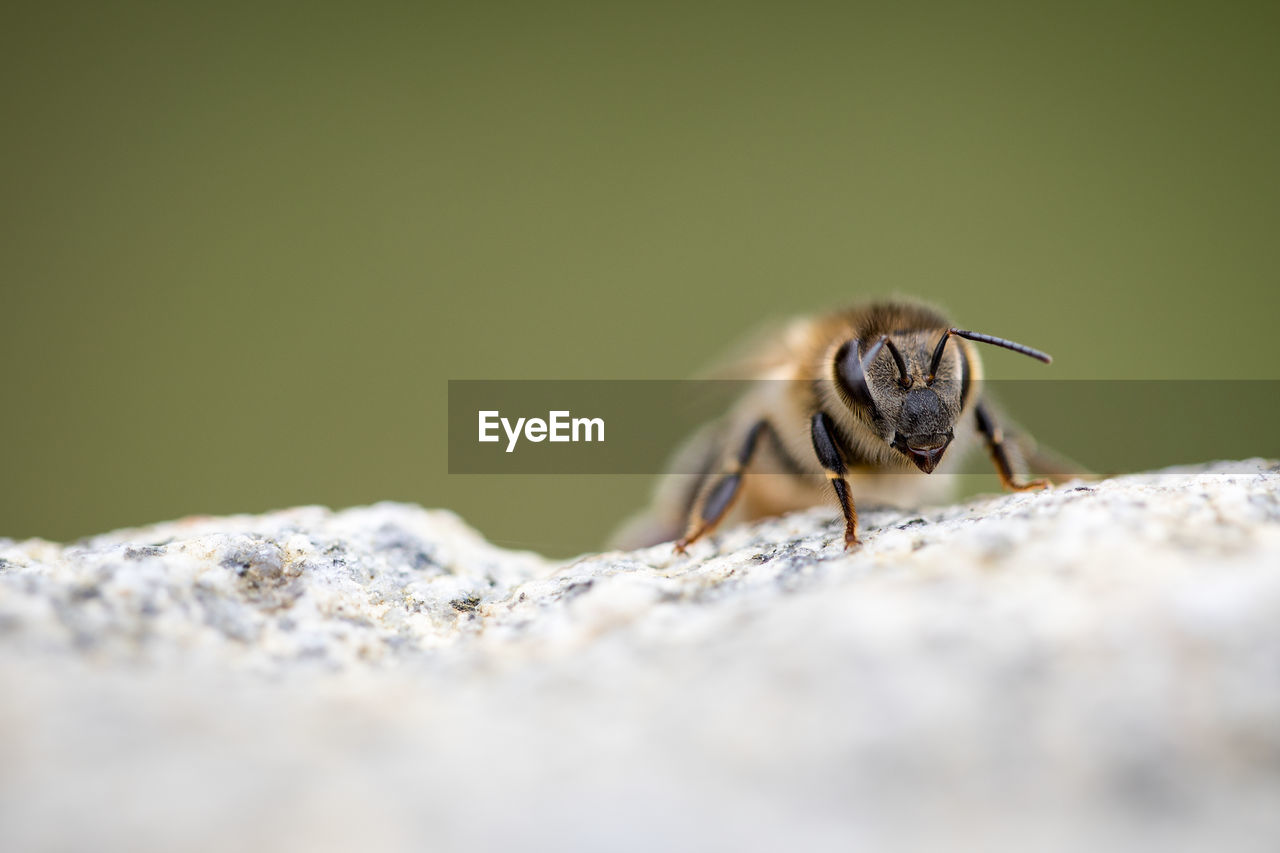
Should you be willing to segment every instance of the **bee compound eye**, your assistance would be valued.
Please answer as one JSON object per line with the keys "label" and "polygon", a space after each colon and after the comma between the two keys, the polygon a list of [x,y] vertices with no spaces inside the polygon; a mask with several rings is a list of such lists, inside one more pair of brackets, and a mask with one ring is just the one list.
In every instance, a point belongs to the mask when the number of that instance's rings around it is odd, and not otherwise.
{"label": "bee compound eye", "polygon": [[860,354],[860,341],[856,338],[843,345],[837,355],[836,373],[839,383],[852,402],[874,410],[875,405],[868,385],[865,368],[873,362],[885,340],[882,336],[865,354]]}

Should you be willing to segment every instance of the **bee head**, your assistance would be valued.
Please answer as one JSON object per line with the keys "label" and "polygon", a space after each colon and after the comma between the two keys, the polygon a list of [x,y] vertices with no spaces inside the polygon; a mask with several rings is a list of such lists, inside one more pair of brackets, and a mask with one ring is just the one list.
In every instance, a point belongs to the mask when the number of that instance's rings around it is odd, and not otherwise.
{"label": "bee head", "polygon": [[836,376],[851,408],[860,414],[878,436],[926,474],[937,468],[954,437],[954,426],[966,405],[972,373],[967,354],[960,345],[947,346],[952,336],[993,344],[1050,363],[1048,354],[1007,340],[965,330],[953,329],[899,331],[878,336],[866,349],[856,337],[840,348],[836,360]]}

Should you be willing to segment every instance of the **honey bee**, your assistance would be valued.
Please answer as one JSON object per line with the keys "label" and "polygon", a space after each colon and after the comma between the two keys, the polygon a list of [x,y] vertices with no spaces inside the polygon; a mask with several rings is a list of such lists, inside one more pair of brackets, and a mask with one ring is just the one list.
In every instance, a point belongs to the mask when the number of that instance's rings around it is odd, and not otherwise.
{"label": "honey bee", "polygon": [[981,399],[982,366],[975,342],[998,346],[1050,364],[1050,355],[1006,339],[953,327],[939,311],[915,302],[885,301],[859,306],[830,315],[796,321],[772,341],[754,347],[745,372],[756,381],[724,419],[696,434],[677,455],[648,512],[623,528],[614,544],[630,548],[674,540],[678,554],[723,523],[754,520],[826,503],[834,495],[843,514],[845,549],[860,545],[855,498],[897,503],[939,498],[932,473],[953,468],[979,437],[985,444],[1003,487],[1015,491],[1048,488],[1048,479],[1020,480],[1014,468],[1020,449],[1006,440],[990,406]]}

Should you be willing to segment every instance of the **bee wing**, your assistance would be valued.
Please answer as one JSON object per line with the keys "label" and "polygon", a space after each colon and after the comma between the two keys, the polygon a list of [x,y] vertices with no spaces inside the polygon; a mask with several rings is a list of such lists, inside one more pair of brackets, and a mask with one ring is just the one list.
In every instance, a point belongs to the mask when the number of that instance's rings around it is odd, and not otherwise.
{"label": "bee wing", "polygon": [[1023,477],[1030,475],[1049,478],[1057,483],[1072,479],[1098,479],[1099,475],[1071,458],[1040,442],[1026,429],[1007,415],[1003,407],[993,403],[989,395],[984,393],[982,403],[995,412],[1004,435],[1004,445],[1012,467],[1016,473]]}
{"label": "bee wing", "polygon": [[1038,444],[1033,441],[1030,448],[1024,451],[1028,464],[1039,475],[1048,477],[1058,482],[1074,479],[1095,480],[1102,479],[1103,475],[1097,473],[1052,448]]}
{"label": "bee wing", "polygon": [[805,334],[810,325],[810,321],[791,319],[771,322],[759,325],[750,333],[742,337],[719,357],[692,377],[701,380],[743,380],[756,379],[773,375],[795,363],[795,341],[797,337]]}

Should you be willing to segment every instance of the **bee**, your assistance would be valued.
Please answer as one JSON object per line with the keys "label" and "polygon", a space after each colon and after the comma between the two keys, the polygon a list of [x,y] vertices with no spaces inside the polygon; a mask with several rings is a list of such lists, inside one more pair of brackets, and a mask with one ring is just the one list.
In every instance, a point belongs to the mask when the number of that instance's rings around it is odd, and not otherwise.
{"label": "bee", "polygon": [[992,408],[981,399],[982,365],[975,343],[988,343],[1050,364],[1050,355],[1010,340],[954,327],[941,313],[921,303],[886,300],[792,323],[783,334],[756,346],[745,367],[748,377],[767,381],[755,382],[724,419],[697,433],[673,459],[671,475],[660,486],[650,511],[624,527],[614,544],[630,548],[674,540],[677,554],[724,523],[749,521],[826,503],[834,496],[843,514],[845,550],[860,545],[855,498],[898,503],[938,498],[945,479],[929,475],[955,468],[963,454],[980,440],[985,444],[1003,487],[1016,492],[1050,487],[1048,479],[1021,480],[1015,470],[1020,448],[1005,439]]}

